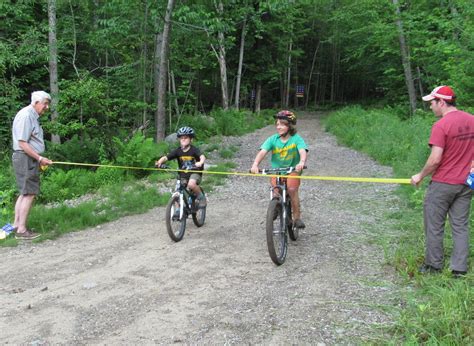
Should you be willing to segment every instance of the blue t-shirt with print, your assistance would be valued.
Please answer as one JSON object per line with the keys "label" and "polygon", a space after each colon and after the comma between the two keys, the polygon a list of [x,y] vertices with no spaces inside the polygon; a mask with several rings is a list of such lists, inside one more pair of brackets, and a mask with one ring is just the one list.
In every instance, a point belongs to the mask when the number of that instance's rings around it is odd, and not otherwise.
{"label": "blue t-shirt with print", "polygon": [[308,148],[302,137],[297,134],[291,136],[284,144],[282,141],[279,134],[276,134],[271,136],[262,144],[261,149],[272,153],[271,162],[272,168],[277,168],[295,166],[299,163],[300,157],[299,150],[303,149],[308,150]]}

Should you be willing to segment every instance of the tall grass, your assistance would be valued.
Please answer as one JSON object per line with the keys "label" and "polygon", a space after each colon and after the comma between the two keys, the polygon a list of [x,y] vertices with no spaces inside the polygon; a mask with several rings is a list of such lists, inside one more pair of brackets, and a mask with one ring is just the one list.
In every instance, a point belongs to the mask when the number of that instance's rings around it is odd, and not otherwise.
{"label": "tall grass", "polygon": [[[458,280],[451,278],[447,264],[443,273],[439,275],[420,276],[417,272],[417,267],[422,263],[424,255],[424,237],[422,209],[424,194],[429,179],[425,179],[424,185],[417,189],[408,186],[400,187],[399,192],[405,204],[400,206],[399,210],[389,215],[397,224],[399,229],[399,236],[395,248],[392,244],[380,244],[386,249],[394,249],[386,252],[387,261],[395,266],[409,287],[401,301],[401,306],[397,320],[392,332],[406,343],[448,344],[457,345],[474,343],[474,275],[472,271],[464,278]],[[407,178],[421,170],[429,154],[428,140],[431,127],[435,120],[434,115],[427,113],[420,113],[406,120],[401,120],[392,108],[367,110],[360,107],[349,107],[333,113],[323,121],[327,130],[335,134],[341,143],[366,153],[381,163],[392,167],[396,177]],[[448,225],[445,235],[445,256],[448,261],[452,251],[451,233]],[[473,236],[474,215],[472,205],[470,221],[471,240]],[[470,264],[474,259],[474,246],[470,245]]]}

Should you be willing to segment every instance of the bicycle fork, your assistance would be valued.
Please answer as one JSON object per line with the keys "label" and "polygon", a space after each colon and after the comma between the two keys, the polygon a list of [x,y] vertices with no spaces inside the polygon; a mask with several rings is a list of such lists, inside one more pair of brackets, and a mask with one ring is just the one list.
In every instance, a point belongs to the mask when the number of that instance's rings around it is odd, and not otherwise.
{"label": "bicycle fork", "polygon": [[288,218],[287,211],[286,202],[287,204],[287,195],[285,186],[283,186],[279,185],[279,179],[277,179],[277,183],[275,187],[271,187],[270,199],[271,201],[274,197],[274,190],[276,186],[279,190],[280,190],[280,194],[278,198],[280,202],[283,221],[283,223],[284,227],[279,230],[275,230],[274,233],[276,234],[280,233],[283,228],[283,233],[284,232],[286,231],[287,219]]}

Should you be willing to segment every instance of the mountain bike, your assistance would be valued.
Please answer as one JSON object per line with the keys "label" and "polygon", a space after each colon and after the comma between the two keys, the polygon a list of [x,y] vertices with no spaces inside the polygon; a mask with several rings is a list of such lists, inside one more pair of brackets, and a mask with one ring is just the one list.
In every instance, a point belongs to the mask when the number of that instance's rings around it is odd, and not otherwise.
{"label": "mountain bike", "polygon": [[[288,235],[292,240],[296,241],[299,235],[299,229],[294,226],[292,220],[292,212],[289,194],[287,191],[287,177],[276,176],[276,185],[271,187],[270,194],[271,199],[267,210],[266,221],[266,233],[267,245],[270,257],[275,264],[280,265],[284,263],[287,255],[288,247]],[[296,170],[294,167],[287,167],[285,168],[263,169],[258,171],[263,174],[288,175]]]}
{"label": "mountain bike", "polygon": [[[167,231],[171,239],[176,242],[181,241],[185,233],[187,217],[191,215],[194,223],[198,228],[204,225],[207,206],[199,206],[199,202],[194,192],[187,188],[187,180],[181,179],[179,173],[176,171],[176,180],[175,191],[172,195],[167,205],[165,214]],[[163,165],[159,168],[168,169],[170,168],[167,166]],[[191,167],[190,170],[196,170],[198,167]],[[201,186],[202,194],[206,194]]]}

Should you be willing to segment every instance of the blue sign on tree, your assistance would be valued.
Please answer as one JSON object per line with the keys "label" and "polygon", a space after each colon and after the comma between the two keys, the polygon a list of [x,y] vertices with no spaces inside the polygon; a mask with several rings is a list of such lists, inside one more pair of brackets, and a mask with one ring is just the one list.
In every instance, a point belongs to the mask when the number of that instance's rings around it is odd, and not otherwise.
{"label": "blue sign on tree", "polygon": [[304,85],[296,85],[296,97],[301,98],[299,97],[304,97]]}

